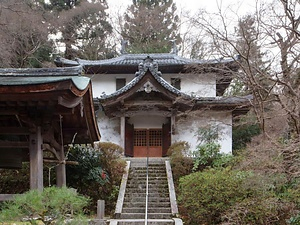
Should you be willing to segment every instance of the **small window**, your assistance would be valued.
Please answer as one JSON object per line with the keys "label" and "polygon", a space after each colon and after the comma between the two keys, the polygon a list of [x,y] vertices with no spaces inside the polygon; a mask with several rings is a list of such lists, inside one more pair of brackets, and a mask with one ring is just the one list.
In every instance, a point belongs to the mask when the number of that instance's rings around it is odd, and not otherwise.
{"label": "small window", "polygon": [[171,78],[171,85],[176,88],[176,89],[181,90],[181,79],[179,78]]}
{"label": "small window", "polygon": [[117,78],[116,81],[116,90],[118,90],[125,86],[126,84],[126,79],[124,78]]}

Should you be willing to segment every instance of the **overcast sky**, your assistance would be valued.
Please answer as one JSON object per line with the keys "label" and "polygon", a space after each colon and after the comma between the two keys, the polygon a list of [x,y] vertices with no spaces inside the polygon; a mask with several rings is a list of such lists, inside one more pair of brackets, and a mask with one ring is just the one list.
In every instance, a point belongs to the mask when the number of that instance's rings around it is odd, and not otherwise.
{"label": "overcast sky", "polygon": [[[218,9],[218,5],[223,6],[221,7],[225,9],[228,6],[234,10],[238,10],[240,11],[238,12],[243,14],[249,11],[254,9],[254,3],[257,1],[249,0],[196,0],[173,0],[176,4],[179,11],[182,9],[187,10],[193,13],[197,12],[197,10],[202,9],[206,9],[210,12],[214,12]],[[126,10],[127,6],[132,3],[132,0],[107,0],[111,10],[123,11]]]}
{"label": "overcast sky", "polygon": [[[186,23],[185,24],[187,12],[189,17],[193,17],[193,15],[197,13],[200,9],[205,9],[209,13],[217,12],[220,7],[222,10],[222,14],[226,13],[226,18],[230,20],[234,26],[240,16],[255,11],[255,6],[256,0],[173,0],[176,4],[177,8],[177,14],[182,15],[180,18],[182,23],[180,29],[182,30],[179,32],[183,33],[187,30]],[[110,14],[111,22],[116,24],[116,15],[123,15],[129,5],[132,4],[132,0],[107,0],[109,5],[109,9],[108,13]],[[273,1],[271,0],[257,0],[258,2],[265,1]],[[118,34],[118,26],[114,26],[114,27]],[[182,54],[185,54],[185,51],[183,50]]]}

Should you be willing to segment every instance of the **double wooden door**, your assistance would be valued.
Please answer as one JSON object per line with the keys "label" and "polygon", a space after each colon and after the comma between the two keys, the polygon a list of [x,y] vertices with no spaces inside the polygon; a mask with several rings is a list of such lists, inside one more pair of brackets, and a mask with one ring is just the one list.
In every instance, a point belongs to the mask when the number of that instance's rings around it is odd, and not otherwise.
{"label": "double wooden door", "polygon": [[162,129],[135,129],[134,132],[134,144],[133,148],[134,157],[148,157],[146,156],[153,157],[162,157]]}
{"label": "double wooden door", "polygon": [[170,135],[171,128],[170,123],[163,124],[161,129],[134,129],[134,125],[126,123],[125,128],[125,155],[133,157],[161,157],[166,156],[169,147],[171,143],[171,133]]}

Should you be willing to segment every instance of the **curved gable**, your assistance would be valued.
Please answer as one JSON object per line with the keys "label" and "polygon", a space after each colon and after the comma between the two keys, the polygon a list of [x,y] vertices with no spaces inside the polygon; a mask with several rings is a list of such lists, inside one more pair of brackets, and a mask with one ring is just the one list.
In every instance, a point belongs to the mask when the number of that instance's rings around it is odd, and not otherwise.
{"label": "curved gable", "polygon": [[117,91],[109,95],[104,95],[100,97],[100,101],[105,110],[108,115],[111,112],[120,111],[120,109],[124,108],[128,109],[129,108],[135,111],[138,110],[146,106],[153,109],[158,110],[168,111],[175,107],[174,102],[185,104],[181,101],[178,101],[178,99],[190,99],[190,97],[179,90],[172,86],[166,81],[161,77],[161,73],[158,69],[158,63],[148,56],[143,62],[139,64],[138,69],[133,80],[125,86]]}

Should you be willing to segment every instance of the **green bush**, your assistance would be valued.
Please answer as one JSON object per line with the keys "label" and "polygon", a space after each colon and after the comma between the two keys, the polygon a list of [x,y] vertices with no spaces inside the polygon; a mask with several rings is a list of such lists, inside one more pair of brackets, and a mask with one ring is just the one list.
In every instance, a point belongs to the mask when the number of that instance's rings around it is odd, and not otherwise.
{"label": "green bush", "polygon": [[238,125],[233,127],[232,133],[233,145],[233,151],[237,151],[246,147],[246,144],[250,142],[252,138],[253,137],[260,134],[261,132],[261,130],[258,124],[241,124],[243,125]]}
{"label": "green bush", "polygon": [[205,167],[212,166],[213,162],[219,158],[220,156],[220,148],[221,148],[220,144],[219,144],[212,142],[210,143],[206,143],[198,146],[196,151],[194,153],[194,162],[193,171],[196,171],[204,169]]}
{"label": "green bush", "polygon": [[173,178],[174,178],[175,185],[177,185],[180,177],[190,174],[192,171],[193,164],[193,160],[189,155],[189,145],[187,142],[181,141],[183,142],[177,142],[171,145],[168,150],[167,155],[169,156],[172,169]]}
{"label": "green bush", "polygon": [[109,214],[114,210],[118,195],[118,191],[126,163],[122,158],[123,156],[123,149],[119,146],[112,143],[104,142],[98,144],[97,148],[91,148],[84,146],[76,146],[70,151],[69,158],[71,160],[79,162],[79,165],[67,165],[67,185],[77,189],[79,193],[89,196],[92,200],[92,205],[88,208],[95,213],[98,199],[105,200],[105,205],[106,213]]}
{"label": "green bush", "polygon": [[221,145],[217,142],[219,138],[220,128],[217,126],[212,126],[214,125],[207,127],[202,127],[198,129],[197,134],[198,144],[196,149],[193,153],[194,161],[193,171],[203,170],[207,167],[211,167],[214,161],[220,158],[221,157],[220,153]]}
{"label": "green bush", "polygon": [[15,197],[14,201],[10,201],[6,202],[4,208],[0,213],[0,222],[21,221],[27,221],[31,224],[38,224],[37,221],[42,221],[45,225],[52,224],[62,224],[67,221],[70,221],[65,224],[88,224],[83,215],[83,208],[88,205],[89,200],[88,198],[78,195],[74,189],[63,188],[49,187],[51,188],[46,188],[42,191],[32,190],[21,195]]}
{"label": "green bush", "polygon": [[210,169],[202,172],[196,172],[184,177],[180,178],[178,201],[179,201],[180,211],[186,224],[193,224],[197,225],[202,224],[217,224],[221,222],[222,213],[228,209],[236,202],[242,200],[246,194],[240,187],[243,181],[250,175],[246,172],[232,171],[228,169],[222,169],[218,170],[214,169]]}
{"label": "green bush", "polygon": [[297,215],[292,217],[287,221],[289,223],[287,224],[294,225],[299,225],[300,223],[300,214]]}
{"label": "green bush", "polygon": [[22,163],[22,168],[20,169],[0,169],[0,178],[1,176],[0,183],[0,193],[5,194],[18,194],[23,193],[29,190],[30,188],[29,163]]}
{"label": "green bush", "polygon": [[[180,211],[186,224],[202,224],[251,225],[282,225],[287,223],[287,221],[298,221],[297,215],[299,208],[299,200],[300,192],[297,185],[286,185],[286,177],[282,174],[260,174],[249,171],[245,172],[231,169],[228,167],[215,169],[216,168],[207,169],[202,172],[196,172],[180,179],[178,196]],[[296,224],[295,222],[290,224]]]}

